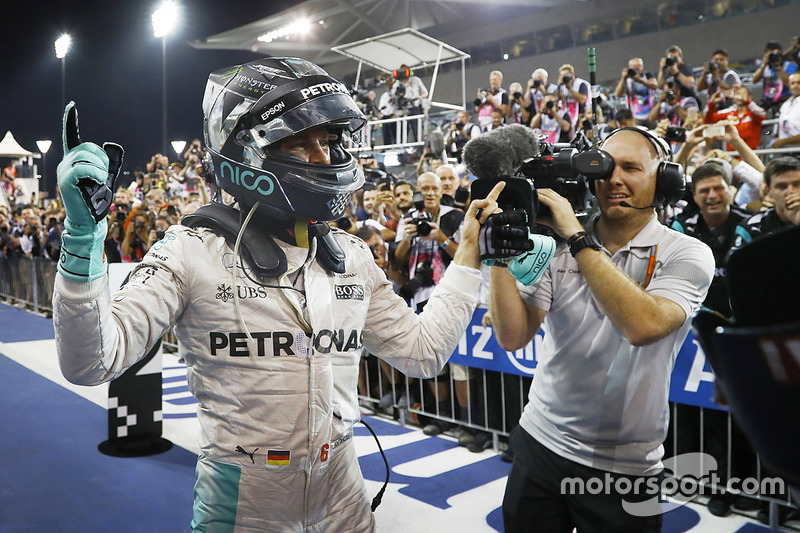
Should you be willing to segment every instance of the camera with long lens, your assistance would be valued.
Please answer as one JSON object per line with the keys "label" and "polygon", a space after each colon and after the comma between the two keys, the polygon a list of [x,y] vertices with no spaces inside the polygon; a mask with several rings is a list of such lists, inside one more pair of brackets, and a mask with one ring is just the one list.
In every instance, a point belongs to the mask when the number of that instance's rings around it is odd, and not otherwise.
{"label": "camera with long lens", "polygon": [[473,182],[471,188],[473,198],[485,198],[498,181],[505,181],[506,185],[498,198],[498,206],[505,211],[515,210],[523,210],[527,212],[530,231],[543,232],[543,228],[536,228],[537,218],[552,216],[551,209],[539,201],[537,189],[549,188],[568,200],[578,218],[583,219],[589,215],[594,204],[594,197],[590,189],[590,182],[597,179],[607,179],[614,170],[614,162],[612,156],[595,146],[590,146],[582,134],[572,144],[554,144],[542,143],[538,155],[525,160],[512,176],[495,179],[479,179]]}
{"label": "camera with long lens", "polygon": [[416,226],[418,235],[424,237],[429,235],[433,228],[430,223],[435,221],[433,215],[425,211],[424,210],[424,193],[418,191],[413,194],[413,199],[415,210],[412,214],[411,221]]}
{"label": "camera with long lens", "polygon": [[421,288],[429,287],[434,285],[434,274],[432,260],[429,258],[416,264],[414,277],[402,285],[399,292],[400,296],[409,301]]}
{"label": "camera with long lens", "polygon": [[675,57],[671,56],[667,56],[665,59],[665,66],[667,67],[671,67],[677,63],[677,59]]}
{"label": "camera with long lens", "polygon": [[769,54],[768,59],[768,64],[772,66],[782,64],[783,58],[782,54],[781,54],[780,50],[776,49]]}
{"label": "camera with long lens", "polygon": [[572,75],[566,74],[562,77],[562,83],[565,85],[569,84],[574,78]]}
{"label": "camera with long lens", "polygon": [[639,70],[635,68],[628,68],[627,72],[627,76],[630,77],[635,77],[639,72]]}
{"label": "camera with long lens", "polygon": [[397,110],[406,110],[413,107],[413,101],[406,97],[406,86],[401,83],[397,83],[393,89],[393,94],[391,99],[393,104]]}
{"label": "camera with long lens", "polygon": [[710,61],[709,64],[709,72],[717,72],[719,69],[719,64],[715,61]]}
{"label": "camera with long lens", "polygon": [[533,88],[535,89],[539,89],[542,85],[542,80],[538,79],[534,79],[533,82]]}

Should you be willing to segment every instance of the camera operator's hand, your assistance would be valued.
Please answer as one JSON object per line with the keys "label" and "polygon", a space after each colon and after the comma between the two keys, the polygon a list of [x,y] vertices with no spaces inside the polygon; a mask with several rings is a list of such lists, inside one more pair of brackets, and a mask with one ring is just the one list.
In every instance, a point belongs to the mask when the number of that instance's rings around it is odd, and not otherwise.
{"label": "camera operator's hand", "polygon": [[724,94],[721,90],[717,90],[709,99],[709,103],[712,103],[716,105],[720,103],[724,98]]}
{"label": "camera operator's hand", "polygon": [[63,275],[74,280],[89,281],[100,278],[105,274],[104,255],[104,240],[107,233],[106,216],[110,208],[113,197],[114,184],[122,163],[123,149],[118,145],[106,143],[101,147],[93,143],[81,142],[78,127],[77,111],[74,102],[70,102],[65,109],[62,135],[64,156],[57,169],[57,179],[66,212],[65,227],[62,237],[62,252],[57,269]]}
{"label": "camera operator's hand", "polygon": [[551,189],[545,188],[537,190],[540,202],[549,207],[552,213],[552,218],[538,218],[537,222],[544,224],[556,231],[559,235],[565,239],[584,229],[578,220],[569,201],[565,198]]}

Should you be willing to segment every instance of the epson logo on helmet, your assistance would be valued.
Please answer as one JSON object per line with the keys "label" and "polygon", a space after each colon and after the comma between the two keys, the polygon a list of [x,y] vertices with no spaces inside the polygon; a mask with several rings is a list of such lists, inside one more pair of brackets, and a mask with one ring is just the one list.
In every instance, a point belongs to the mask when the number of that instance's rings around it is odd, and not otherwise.
{"label": "epson logo on helmet", "polygon": [[[274,182],[275,176],[271,174],[262,174],[257,176],[254,172],[247,170],[242,171],[241,167],[232,165],[225,160],[220,166],[220,177],[228,180],[235,185],[242,186],[249,190],[257,190],[261,195],[268,196],[275,190]],[[263,190],[260,186],[262,182],[266,182],[267,188]]]}
{"label": "epson logo on helmet", "polygon": [[301,94],[303,98],[307,99],[313,96],[317,96],[329,93],[338,93],[349,94],[349,91],[345,85],[341,83],[335,83],[325,82],[301,89]]}
{"label": "epson logo on helmet", "polygon": [[285,103],[281,101],[272,106],[272,107],[260,115],[262,121],[266,121],[269,117],[285,109],[286,105]]}

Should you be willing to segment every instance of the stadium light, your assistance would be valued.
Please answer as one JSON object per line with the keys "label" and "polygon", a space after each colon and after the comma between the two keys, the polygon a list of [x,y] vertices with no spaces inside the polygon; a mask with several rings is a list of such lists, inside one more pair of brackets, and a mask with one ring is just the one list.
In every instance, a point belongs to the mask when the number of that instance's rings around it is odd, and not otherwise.
{"label": "stadium light", "polygon": [[63,110],[66,104],[65,89],[65,58],[71,46],[71,37],[67,34],[62,34],[55,42],[55,50],[57,59],[61,60],[62,73],[61,94],[61,109]]}
{"label": "stadium light", "polygon": [[179,157],[181,156],[186,145],[186,141],[180,140],[174,140],[170,142],[173,149]]}
{"label": "stadium light", "polygon": [[[285,26],[283,26],[259,36],[257,40],[263,42],[269,43],[282,38],[289,39],[294,35],[304,35],[309,33],[313,26],[310,20],[305,18],[301,18]],[[324,21],[319,21],[321,25]]]}
{"label": "stadium light", "polygon": [[166,55],[166,36],[173,31],[179,19],[179,7],[177,3],[171,0],[167,0],[160,5],[152,14],[151,19],[155,38],[160,38],[162,42],[162,153],[166,155],[168,153],[167,144],[167,78]]}
{"label": "stadium light", "polygon": [[56,57],[59,59],[64,59],[68,52],[71,45],[71,39],[70,35],[66,34],[62,34],[55,42],[55,47]]}

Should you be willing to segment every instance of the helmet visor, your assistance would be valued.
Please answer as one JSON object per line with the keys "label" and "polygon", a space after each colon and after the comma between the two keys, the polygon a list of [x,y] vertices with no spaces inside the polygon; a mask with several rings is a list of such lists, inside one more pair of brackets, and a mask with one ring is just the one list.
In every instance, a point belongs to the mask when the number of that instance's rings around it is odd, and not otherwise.
{"label": "helmet visor", "polygon": [[[263,159],[267,157],[266,147],[272,146],[289,137],[308,129],[335,125],[352,134],[362,128],[367,121],[351,96],[343,94],[329,94],[303,102],[263,124],[256,124],[248,131],[249,135],[237,134],[237,143],[253,148]],[[272,109],[279,107],[283,102],[277,102]]]}

